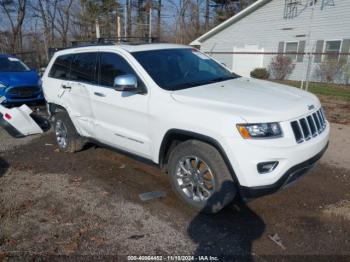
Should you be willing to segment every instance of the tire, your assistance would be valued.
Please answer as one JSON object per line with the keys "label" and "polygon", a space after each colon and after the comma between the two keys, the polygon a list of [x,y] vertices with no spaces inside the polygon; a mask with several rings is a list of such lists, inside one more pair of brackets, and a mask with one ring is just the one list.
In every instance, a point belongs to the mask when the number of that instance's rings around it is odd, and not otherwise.
{"label": "tire", "polygon": [[188,205],[197,210],[204,213],[213,214],[218,212],[232,201],[237,193],[237,189],[229,170],[224,161],[221,155],[216,148],[206,143],[196,140],[188,140],[176,146],[170,154],[168,163],[170,180],[174,190],[181,199],[185,201]]}
{"label": "tire", "polygon": [[58,147],[61,152],[70,153],[81,151],[86,143],[86,139],[80,136],[76,130],[69,116],[66,112],[59,112],[54,115],[54,126],[53,126],[55,134]]}

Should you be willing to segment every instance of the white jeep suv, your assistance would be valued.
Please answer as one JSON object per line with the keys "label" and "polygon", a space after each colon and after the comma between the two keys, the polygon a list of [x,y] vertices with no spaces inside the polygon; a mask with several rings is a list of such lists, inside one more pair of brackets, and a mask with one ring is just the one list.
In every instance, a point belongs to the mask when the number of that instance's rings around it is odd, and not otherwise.
{"label": "white jeep suv", "polygon": [[55,53],[43,76],[43,89],[53,123],[59,149],[64,152],[77,152],[89,141],[96,142],[151,160],[166,171],[176,193],[192,207],[207,213],[217,212],[239,195],[244,199],[251,199],[274,192],[297,179],[314,165],[327,148],[330,127],[319,102],[315,95],[298,89],[270,82],[240,77],[232,73],[218,62],[197,50],[187,46],[168,44],[150,44],[146,45],[101,45],[66,49]]}

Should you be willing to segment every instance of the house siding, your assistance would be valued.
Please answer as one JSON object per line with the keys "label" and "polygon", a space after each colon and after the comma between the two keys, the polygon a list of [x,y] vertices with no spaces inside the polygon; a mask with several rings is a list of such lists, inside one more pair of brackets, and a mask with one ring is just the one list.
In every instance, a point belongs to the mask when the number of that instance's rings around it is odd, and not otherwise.
{"label": "house siding", "polygon": [[[267,52],[278,52],[279,43],[306,41],[309,30],[312,7],[308,7],[297,16],[292,19],[284,19],[285,0],[272,0],[240,20],[205,40],[201,44],[201,49],[205,52],[232,52],[234,47],[243,47],[246,45],[255,45]],[[314,16],[310,41],[310,45],[305,47],[307,51],[315,51],[317,40],[324,40],[324,44],[330,40],[339,40],[350,39],[350,0],[334,0],[335,6],[326,6],[321,11],[321,6],[322,0],[318,0],[315,6]],[[304,58],[302,63],[299,58],[295,64],[295,68],[292,74],[289,78],[293,80],[302,80],[304,77],[307,59]],[[233,63],[233,59],[232,55],[217,55],[213,54],[213,56],[232,69]],[[272,57],[271,55],[265,55],[263,61],[263,66],[268,67]],[[311,77],[314,77],[313,72],[318,63],[313,63],[311,70]],[[302,6],[297,9],[301,10]]]}

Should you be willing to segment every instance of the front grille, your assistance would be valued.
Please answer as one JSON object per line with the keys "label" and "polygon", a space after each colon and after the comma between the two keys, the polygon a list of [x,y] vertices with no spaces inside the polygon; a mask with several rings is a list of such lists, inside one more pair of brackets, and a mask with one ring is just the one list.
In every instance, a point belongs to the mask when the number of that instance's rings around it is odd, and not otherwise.
{"label": "front grille", "polygon": [[291,122],[291,126],[297,143],[301,143],[311,139],[313,137],[315,137],[323,132],[326,127],[326,120],[324,112],[322,108],[318,110],[318,111],[298,120],[294,121]]}
{"label": "front grille", "polygon": [[14,87],[8,90],[7,93],[10,97],[15,98],[30,98],[35,97],[39,94],[40,90],[40,88],[39,87],[31,86],[27,86],[25,87]]}

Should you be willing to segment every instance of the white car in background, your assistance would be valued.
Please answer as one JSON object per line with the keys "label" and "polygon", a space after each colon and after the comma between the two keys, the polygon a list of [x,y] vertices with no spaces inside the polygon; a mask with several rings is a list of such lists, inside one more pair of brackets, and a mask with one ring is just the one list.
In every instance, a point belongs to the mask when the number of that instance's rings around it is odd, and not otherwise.
{"label": "white car in background", "polygon": [[313,166],[327,149],[330,127],[317,97],[310,93],[291,87],[270,82],[240,77],[232,73],[219,63],[197,50],[187,46],[168,44],[152,44],[148,45],[102,45],[72,48],[56,52],[43,75],[43,87],[59,148],[63,152],[77,152],[89,141],[104,144],[149,160],[163,168],[169,176],[175,192],[193,208],[209,213],[218,212],[238,195],[245,199],[251,199],[271,193],[293,182]]}

